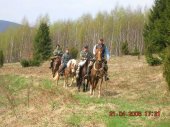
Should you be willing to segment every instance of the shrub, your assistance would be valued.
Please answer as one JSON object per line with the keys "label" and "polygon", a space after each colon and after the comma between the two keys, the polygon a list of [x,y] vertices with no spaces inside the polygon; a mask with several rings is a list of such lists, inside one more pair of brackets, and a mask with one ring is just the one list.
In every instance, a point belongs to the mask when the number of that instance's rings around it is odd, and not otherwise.
{"label": "shrub", "polygon": [[152,56],[151,54],[147,54],[146,57],[147,63],[151,66],[156,66],[162,64],[162,61],[161,60],[157,58]]}
{"label": "shrub", "polygon": [[23,67],[29,67],[30,65],[29,66],[29,61],[25,59],[22,59],[20,62],[20,63],[22,66]]}
{"label": "shrub", "polygon": [[127,40],[126,42],[122,44],[121,51],[123,55],[128,55],[129,53],[128,45]]}
{"label": "shrub", "polygon": [[164,63],[164,69],[163,67],[164,71],[164,76],[168,84],[169,88],[170,91],[170,45],[167,49],[165,56]]}
{"label": "shrub", "polygon": [[30,60],[22,59],[20,63],[21,63],[22,67],[26,67],[35,66],[40,66],[41,62],[38,60]]}
{"label": "shrub", "polygon": [[70,55],[71,53],[72,58],[76,59],[78,54],[78,49],[74,47],[73,46],[70,50]]}
{"label": "shrub", "polygon": [[0,50],[0,67],[2,67],[4,63],[4,57],[3,52],[4,51]]}

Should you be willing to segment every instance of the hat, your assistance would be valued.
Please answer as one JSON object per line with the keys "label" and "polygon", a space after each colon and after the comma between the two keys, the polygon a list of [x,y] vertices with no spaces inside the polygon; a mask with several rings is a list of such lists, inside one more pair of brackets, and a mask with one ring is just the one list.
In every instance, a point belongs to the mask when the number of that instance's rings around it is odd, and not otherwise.
{"label": "hat", "polygon": [[88,47],[88,45],[86,45],[83,47],[87,49]]}
{"label": "hat", "polygon": [[56,48],[57,46],[60,47],[60,45],[58,44],[56,44]]}
{"label": "hat", "polygon": [[105,40],[102,38],[98,40],[101,40],[99,41],[103,42]]}

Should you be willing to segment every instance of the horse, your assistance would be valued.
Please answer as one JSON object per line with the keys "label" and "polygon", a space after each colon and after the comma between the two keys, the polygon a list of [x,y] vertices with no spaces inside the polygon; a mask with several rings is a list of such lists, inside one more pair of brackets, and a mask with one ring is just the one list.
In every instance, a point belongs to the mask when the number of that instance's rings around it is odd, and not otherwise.
{"label": "horse", "polygon": [[[86,92],[88,88],[89,79],[87,79],[88,78],[84,76],[87,74],[87,70],[89,62],[89,60],[87,59],[84,65],[80,68],[79,76],[80,77],[76,78],[76,82],[78,89],[79,93],[80,92],[80,88],[83,83],[83,92]],[[87,82],[85,81],[87,80]]]}
{"label": "horse", "polygon": [[[68,78],[71,77],[72,78],[71,83],[69,86],[72,86],[73,83],[75,78],[76,73],[77,61],[74,59],[73,59],[69,60],[69,62],[67,63],[67,67],[65,68],[63,76],[64,76],[64,83],[63,87],[68,87]],[[58,83],[60,76],[58,72],[57,71],[56,77],[55,75],[54,80],[57,80],[57,86],[58,84]]]}
{"label": "horse", "polygon": [[58,71],[59,67],[61,64],[61,57],[59,56],[55,56],[57,57],[53,57],[52,60],[53,60],[52,65],[52,69],[51,67],[53,78],[54,78],[57,71]]}
{"label": "horse", "polygon": [[92,67],[90,75],[90,94],[94,96],[96,87],[100,79],[101,81],[99,84],[98,98],[100,98],[101,94],[101,87],[103,82],[104,72],[105,74],[103,67],[102,57],[102,53],[103,49],[101,48],[97,49],[96,50],[95,59],[96,57],[96,59]]}

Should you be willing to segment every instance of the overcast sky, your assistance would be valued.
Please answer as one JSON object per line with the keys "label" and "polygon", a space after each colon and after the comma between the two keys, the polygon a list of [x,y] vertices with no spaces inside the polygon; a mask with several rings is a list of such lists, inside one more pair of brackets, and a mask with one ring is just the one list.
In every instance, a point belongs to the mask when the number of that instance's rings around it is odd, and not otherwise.
{"label": "overcast sky", "polygon": [[95,16],[96,13],[100,11],[111,11],[117,5],[125,7],[132,6],[130,7],[134,9],[138,7],[145,8],[145,7],[149,8],[153,5],[154,1],[155,0],[0,0],[0,20],[6,20],[21,23],[23,17],[26,17],[31,24],[34,24],[37,18],[41,15],[49,14],[50,20],[52,22],[59,20],[76,19],[83,15],[84,14],[89,13]]}

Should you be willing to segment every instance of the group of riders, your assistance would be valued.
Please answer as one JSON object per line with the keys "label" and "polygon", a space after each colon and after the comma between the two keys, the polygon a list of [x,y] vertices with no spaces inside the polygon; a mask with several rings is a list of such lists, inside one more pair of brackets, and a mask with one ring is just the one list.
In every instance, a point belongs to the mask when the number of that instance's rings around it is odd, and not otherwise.
{"label": "group of riders", "polygon": [[[95,61],[96,49],[102,48],[102,68],[104,69],[105,73],[105,81],[109,80],[108,75],[108,67],[107,62],[110,58],[110,56],[109,51],[107,47],[104,43],[104,40],[103,39],[99,39],[98,43],[93,47],[93,54],[89,51],[89,47],[87,45],[83,47],[83,49],[80,53],[80,63],[79,61],[78,66],[76,70],[76,78],[79,78],[80,68],[83,67],[87,60],[89,60],[90,61],[88,65],[86,77],[89,78],[92,66],[93,65]],[[60,67],[58,71],[59,74],[62,75],[64,71],[64,70],[67,66],[68,61],[72,58],[68,48],[65,49],[65,52],[63,52],[59,44],[58,45],[57,43],[56,48],[53,53],[54,56],[58,56],[61,57],[61,63]],[[52,68],[53,63],[54,59],[50,59],[53,61],[51,61],[50,68]]]}

